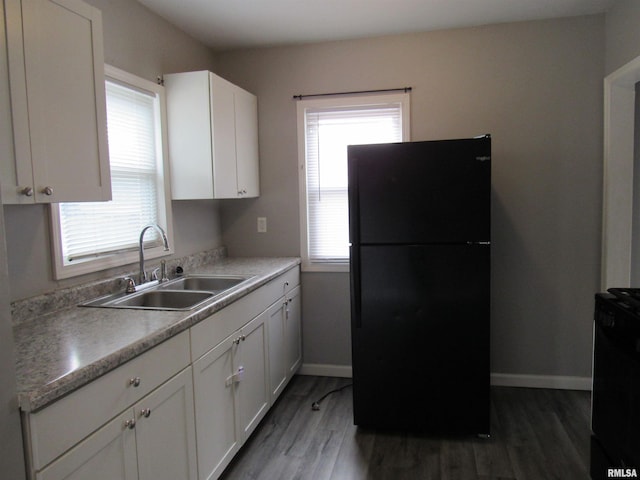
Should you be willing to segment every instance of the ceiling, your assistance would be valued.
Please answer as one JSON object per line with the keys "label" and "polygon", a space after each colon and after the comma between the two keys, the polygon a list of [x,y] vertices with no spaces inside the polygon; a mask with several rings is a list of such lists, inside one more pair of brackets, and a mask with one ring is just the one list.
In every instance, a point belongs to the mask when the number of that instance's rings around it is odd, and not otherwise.
{"label": "ceiling", "polygon": [[360,38],[520,21],[604,13],[615,0],[137,0],[142,4],[217,51]]}

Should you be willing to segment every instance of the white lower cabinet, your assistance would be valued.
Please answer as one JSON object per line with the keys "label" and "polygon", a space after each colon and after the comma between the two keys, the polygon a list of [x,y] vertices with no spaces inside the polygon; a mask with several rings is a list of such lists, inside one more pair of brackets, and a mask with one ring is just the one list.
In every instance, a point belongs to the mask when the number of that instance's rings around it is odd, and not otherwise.
{"label": "white lower cabinet", "polygon": [[196,442],[194,416],[193,388],[191,366],[136,405],[133,410],[135,425],[139,480],[179,479],[197,480]]}
{"label": "white lower cabinet", "polygon": [[301,313],[301,288],[298,286],[286,294],[285,313],[284,317],[285,329],[285,364],[288,380],[294,375],[301,365],[302,361],[302,336]]}
{"label": "white lower cabinet", "polygon": [[133,480],[138,478],[135,433],[128,431],[124,424],[132,417],[132,412],[126,412],[113,420],[75,447],[62,457],[36,475],[38,480],[83,480],[87,479],[104,480],[120,479],[127,480]]}
{"label": "white lower cabinet", "polygon": [[198,470],[200,480],[213,480],[218,478],[273,404],[275,383],[279,394],[301,364],[300,306],[299,269],[294,268],[275,278],[260,288],[195,325],[191,329],[191,341],[197,434]]}
{"label": "white lower cabinet", "polygon": [[294,288],[285,292],[285,296],[269,308],[266,313],[268,321],[269,339],[269,355],[271,400],[275,401],[301,364],[302,351],[301,344],[301,321],[300,286]]}
{"label": "white lower cabinet", "polygon": [[301,329],[299,269],[295,267],[175,336],[40,410],[23,414],[30,480],[214,480],[219,476],[254,430],[301,364]]}
{"label": "white lower cabinet", "polygon": [[195,480],[197,476],[193,406],[192,373],[189,367],[159,387],[135,405],[108,423],[36,475],[38,480],[112,480],[116,479],[135,480],[184,479]]}
{"label": "white lower cabinet", "polygon": [[195,408],[197,431],[198,466],[201,479],[214,479],[219,476],[268,410],[269,406],[267,343],[265,315],[261,314],[205,354],[193,364],[194,374]]}

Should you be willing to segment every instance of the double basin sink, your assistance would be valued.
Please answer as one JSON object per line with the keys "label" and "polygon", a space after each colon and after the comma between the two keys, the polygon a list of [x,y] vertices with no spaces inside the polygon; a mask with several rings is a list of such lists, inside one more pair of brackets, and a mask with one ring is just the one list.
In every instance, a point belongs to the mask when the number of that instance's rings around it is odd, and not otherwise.
{"label": "double basin sink", "polygon": [[95,299],[81,305],[89,307],[118,308],[161,310],[191,310],[218,296],[226,293],[234,289],[244,282],[248,280],[253,276],[217,275],[189,275],[164,282],[135,293],[119,293]]}

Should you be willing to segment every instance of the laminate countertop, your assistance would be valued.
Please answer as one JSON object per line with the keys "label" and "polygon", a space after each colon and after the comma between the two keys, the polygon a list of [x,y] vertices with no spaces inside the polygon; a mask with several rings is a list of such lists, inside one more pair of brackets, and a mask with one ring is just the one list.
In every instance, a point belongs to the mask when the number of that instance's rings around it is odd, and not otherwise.
{"label": "laminate countertop", "polygon": [[74,306],[21,322],[14,326],[14,339],[16,346],[16,362],[18,399],[21,410],[27,412],[38,410],[66,394],[84,385],[173,336],[185,330],[288,270],[299,265],[301,259],[292,257],[276,258],[226,258],[185,273],[192,274],[249,275],[253,277],[227,293],[189,311],[173,311],[100,308]]}

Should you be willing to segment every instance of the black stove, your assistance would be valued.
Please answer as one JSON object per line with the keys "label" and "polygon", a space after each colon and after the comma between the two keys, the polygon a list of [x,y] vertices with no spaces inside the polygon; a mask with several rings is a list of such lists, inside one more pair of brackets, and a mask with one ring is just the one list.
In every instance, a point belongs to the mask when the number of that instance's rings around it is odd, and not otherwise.
{"label": "black stove", "polygon": [[593,380],[592,403],[591,478],[596,479],[611,478],[612,473],[629,473],[640,477],[640,288],[611,288],[605,293],[595,294]]}
{"label": "black stove", "polygon": [[633,309],[637,312],[640,312],[640,288],[611,288],[606,291],[615,297],[617,302],[629,309]]}
{"label": "black stove", "polygon": [[600,293],[595,295],[595,324],[605,330],[608,336],[622,344],[629,353],[640,353],[640,288],[611,288],[605,293]]}

